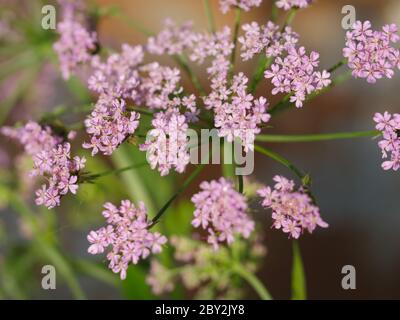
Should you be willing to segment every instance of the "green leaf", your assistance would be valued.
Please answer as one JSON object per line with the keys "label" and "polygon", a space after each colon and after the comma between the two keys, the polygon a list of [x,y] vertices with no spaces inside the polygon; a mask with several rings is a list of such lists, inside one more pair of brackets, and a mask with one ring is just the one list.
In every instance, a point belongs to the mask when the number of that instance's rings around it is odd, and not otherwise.
{"label": "green leaf", "polygon": [[298,242],[293,240],[293,250],[292,273],[292,285],[291,283],[292,291],[292,300],[306,300],[306,281],[301,254]]}

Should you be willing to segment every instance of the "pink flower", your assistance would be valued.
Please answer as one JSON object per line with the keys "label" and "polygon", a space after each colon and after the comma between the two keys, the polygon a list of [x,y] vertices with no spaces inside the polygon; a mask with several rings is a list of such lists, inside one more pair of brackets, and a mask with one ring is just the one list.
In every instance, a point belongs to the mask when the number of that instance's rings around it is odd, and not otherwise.
{"label": "pink flower", "polygon": [[330,73],[325,70],[321,72],[313,70],[319,65],[319,54],[316,52],[312,52],[308,56],[304,47],[296,48],[290,45],[287,49],[287,56],[283,58],[279,57],[275,59],[275,63],[271,65],[271,70],[266,70],[264,74],[266,78],[272,78],[271,82],[275,87],[272,92],[272,94],[276,94],[280,92],[292,93],[290,101],[295,103],[298,108],[302,107],[307,95],[311,94],[312,92],[320,90],[328,86],[331,82],[330,77]]}
{"label": "pink flower", "polygon": [[395,67],[399,68],[399,49],[396,49],[392,44],[397,43],[400,39],[398,32],[397,26],[394,24],[384,26],[381,31],[375,31],[371,30],[371,23],[368,21],[363,22],[357,21],[352,28],[346,35],[346,46],[343,50],[344,57],[348,59],[348,65],[353,71],[352,73],[355,78],[366,78],[368,83],[374,83],[378,80],[384,77],[389,78],[393,77]]}
{"label": "pink flower", "polygon": [[96,33],[90,33],[78,19],[75,11],[76,7],[69,1],[62,1],[61,3],[64,8],[64,16],[62,21],[57,26],[57,32],[60,36],[59,40],[53,46],[59,58],[62,74],[64,79],[69,79],[70,75],[78,71],[79,66],[90,62],[92,58],[92,53],[95,52],[97,39]]}
{"label": "pink flower", "polygon": [[254,229],[254,221],[251,220],[246,213],[248,208],[245,197],[240,193],[235,190],[233,184],[224,178],[217,179],[210,182],[202,182],[200,185],[201,191],[193,196],[191,199],[195,206],[194,217],[191,224],[196,228],[200,227],[208,232],[208,242],[213,245],[214,249],[218,249],[220,244],[224,242],[231,244],[234,240],[234,235],[239,234],[245,238],[248,238]]}
{"label": "pink flower", "polygon": [[264,207],[272,210],[273,227],[276,229],[282,229],[283,233],[288,233],[290,237],[298,239],[305,229],[311,234],[317,226],[324,228],[328,227],[328,224],[321,219],[318,207],[313,202],[311,198],[304,188],[295,189],[295,185],[293,181],[281,176],[275,176],[274,181],[276,182],[273,188],[269,187],[263,187],[257,191],[258,195],[263,198],[262,205]]}
{"label": "pink flower", "polygon": [[[80,171],[84,169],[86,160],[77,156],[71,159],[71,146],[69,142],[65,141],[66,137],[59,137],[53,133],[50,127],[42,126],[35,122],[28,122],[24,127],[18,128],[2,127],[1,132],[5,135],[18,140],[24,147],[27,154],[31,155],[34,165],[33,169],[30,173],[31,176],[42,176],[47,180],[48,184],[44,185],[40,189],[36,191],[36,198],[35,203],[38,205],[44,205],[50,209],[60,205],[61,197],[65,195],[69,192],[76,194],[78,187],[78,178]],[[75,135],[66,134],[67,138]]]}
{"label": "pink flower", "polygon": [[257,7],[261,5],[262,0],[219,0],[221,10],[224,14],[231,10],[232,7],[238,7],[241,9],[245,11],[249,11],[252,7]]}
{"label": "pink flower", "polygon": [[113,99],[106,95],[102,95],[96,104],[95,108],[85,121],[86,130],[91,139],[91,143],[84,143],[83,148],[92,149],[92,155],[94,155],[100,151],[106,155],[110,155],[131,135],[133,135],[139,125],[140,114],[134,111],[129,111],[124,100]]}
{"label": "pink flower", "polygon": [[96,254],[103,253],[107,247],[111,247],[107,255],[109,262],[109,268],[115,273],[119,273],[122,280],[125,279],[127,269],[130,263],[137,264],[140,259],[145,259],[152,253],[156,254],[161,252],[163,246],[167,241],[166,237],[157,232],[152,233],[148,230],[151,224],[151,220],[148,220],[147,211],[145,206],[141,201],[137,207],[128,200],[122,200],[119,208],[110,203],[105,204],[103,214],[107,221],[108,225],[96,231],[91,231],[87,237],[90,244],[88,251],[91,254]]}
{"label": "pink flower", "polygon": [[279,0],[276,2],[276,6],[285,10],[289,10],[293,8],[305,8],[309,6],[312,2],[314,0]]}
{"label": "pink flower", "polygon": [[245,62],[250,59],[264,50],[267,57],[276,57],[280,55],[298,42],[299,36],[297,33],[293,32],[290,27],[286,27],[283,32],[280,31],[280,27],[273,22],[269,21],[266,25],[260,26],[255,22],[248,24],[244,24],[242,28],[245,32],[244,36],[239,37],[238,41],[242,44],[241,51],[241,56]]}
{"label": "pink flower", "polygon": [[379,141],[378,145],[382,152],[382,158],[387,160],[382,163],[382,167],[384,170],[388,170],[392,169],[396,172],[400,167],[400,138],[399,134],[400,130],[400,114],[395,113],[393,115],[386,111],[383,115],[379,113],[375,114],[373,119],[376,123],[376,129],[382,132],[383,139]]}
{"label": "pink flower", "polygon": [[190,159],[188,145],[189,140],[188,133],[188,124],[185,116],[180,114],[177,109],[164,112],[160,112],[155,115],[152,121],[153,129],[148,132],[145,143],[139,146],[141,151],[147,151],[147,159],[149,162],[152,169],[158,168],[159,172],[163,176],[167,175],[172,168],[181,173],[184,171]]}

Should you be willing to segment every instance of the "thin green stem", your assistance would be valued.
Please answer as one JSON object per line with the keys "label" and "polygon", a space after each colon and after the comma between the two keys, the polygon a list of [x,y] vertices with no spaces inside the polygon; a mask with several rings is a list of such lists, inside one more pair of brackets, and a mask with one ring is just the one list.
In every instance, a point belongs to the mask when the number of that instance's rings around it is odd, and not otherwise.
{"label": "thin green stem", "polygon": [[298,9],[296,8],[294,8],[290,10],[287,15],[284,23],[282,27],[281,31],[284,32],[287,26],[288,27],[292,23],[294,19]]}
{"label": "thin green stem", "polygon": [[93,180],[104,177],[110,175],[117,174],[130,170],[140,168],[148,164],[147,162],[143,162],[145,163],[141,163],[128,166],[121,168],[109,170],[101,173],[95,174],[84,175],[82,178],[84,180],[81,182],[93,182]]}
{"label": "thin green stem", "polygon": [[242,175],[238,175],[238,189],[239,193],[243,193],[244,185],[243,177]]}
{"label": "thin green stem", "polygon": [[229,178],[230,180],[234,181],[236,175],[235,172],[234,153],[234,144],[232,143],[227,142],[225,139],[221,139],[222,148],[223,152],[222,157],[223,157],[222,168],[222,173],[225,178]]}
{"label": "thin green stem", "polygon": [[215,33],[216,29],[215,22],[211,6],[210,1],[211,0],[203,0],[203,2],[207,19],[208,25],[208,26],[210,33]]}
{"label": "thin green stem", "polygon": [[130,107],[126,108],[130,111],[134,111],[139,113],[143,115],[152,116],[155,114],[152,111],[148,110],[144,110],[144,109],[132,106],[128,106]]}
{"label": "thin green stem", "polygon": [[277,142],[281,143],[304,142],[308,142],[325,141],[345,139],[350,139],[368,137],[375,137],[381,135],[381,132],[377,130],[373,130],[371,131],[348,132],[332,133],[313,134],[299,135],[259,135],[256,137],[256,141],[263,142],[273,142],[273,143]]}
{"label": "thin green stem", "polygon": [[293,240],[292,275],[291,283],[292,293],[292,300],[305,300],[307,295],[305,274],[302,259],[299,244],[297,240]]}
{"label": "thin green stem", "polygon": [[235,19],[233,36],[232,40],[234,47],[233,47],[230,59],[230,77],[228,78],[232,78],[234,71],[235,62],[236,58],[237,45],[239,30],[240,30],[241,16],[242,11],[240,8],[236,8],[235,11]]}
{"label": "thin green stem", "polygon": [[273,61],[272,57],[267,58],[265,55],[261,55],[259,59],[257,68],[253,75],[252,79],[251,79],[249,87],[249,91],[250,93],[254,93],[257,88],[258,84],[260,83],[263,78],[265,70],[267,70],[271,65]]}
{"label": "thin green stem", "polygon": [[240,276],[245,280],[247,281],[250,286],[254,289],[262,300],[272,300],[272,298],[270,294],[263,284],[254,274],[250,272],[241,265],[237,264],[233,266],[233,272],[234,272]]}
{"label": "thin green stem", "polygon": [[159,211],[156,216],[152,219],[152,224],[148,227],[151,228],[156,224],[157,224],[162,216],[178,196],[182,194],[191,183],[200,173],[204,168],[206,164],[200,164],[184,182],[180,188],[178,190],[166,203]]}
{"label": "thin green stem", "polygon": [[276,22],[278,17],[279,11],[275,1],[272,1],[271,10],[271,20],[272,22]]}
{"label": "thin green stem", "polygon": [[331,73],[335,71],[339,68],[347,63],[347,59],[344,59],[340,61],[336,64],[327,70],[330,74]]}
{"label": "thin green stem", "polygon": [[305,174],[288,160],[282,156],[275,152],[264,147],[258,146],[260,145],[255,145],[254,147],[255,151],[267,156],[283,165],[293,172],[297,177],[304,181],[307,176],[306,174]]}
{"label": "thin green stem", "polygon": [[186,73],[190,79],[197,91],[203,96],[205,95],[205,91],[201,84],[200,80],[190,67],[188,62],[186,56],[182,55],[177,55],[173,57],[175,58],[174,59]]}

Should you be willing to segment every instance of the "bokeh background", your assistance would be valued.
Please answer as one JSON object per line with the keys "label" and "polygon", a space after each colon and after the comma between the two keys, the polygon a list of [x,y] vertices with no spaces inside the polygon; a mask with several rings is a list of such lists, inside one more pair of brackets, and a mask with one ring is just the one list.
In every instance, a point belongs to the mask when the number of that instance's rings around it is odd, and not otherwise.
{"label": "bokeh background", "polygon": [[[282,154],[313,177],[313,193],[318,199],[323,218],[331,225],[327,230],[317,230],[312,236],[306,235],[300,240],[307,279],[309,299],[400,299],[400,219],[399,200],[400,180],[397,172],[385,172],[380,168],[381,156],[375,141],[369,138],[355,140],[286,144],[269,144],[270,148]],[[380,81],[373,86],[362,80],[350,79],[342,85],[308,103],[304,108],[280,113],[269,123],[274,127],[265,131],[280,134],[296,134],[372,130],[374,126],[372,119],[374,113],[386,111],[398,112],[400,80],[398,72],[393,79]],[[84,92],[79,94],[78,84],[72,80],[66,84],[61,80],[54,61],[39,66],[34,54],[27,49],[6,57],[7,47],[0,44],[0,86],[1,120],[8,124],[38,118],[42,112],[51,110],[56,106],[88,99]],[[371,20],[376,30],[386,23],[400,23],[400,0],[358,0],[344,1],[318,0],[311,8],[299,11],[292,26],[301,36],[300,42],[309,50],[318,51],[321,55],[321,67],[328,68],[341,60],[345,33],[341,26],[342,7],[347,4],[355,5],[358,20]],[[27,248],[33,240],[29,228],[24,226],[8,204],[7,191],[2,187],[0,194],[2,205],[0,213],[0,278],[4,292],[16,292],[15,298],[69,298],[69,292],[61,282],[55,292],[46,292],[37,288],[40,280],[40,269],[33,253]],[[132,184],[124,185],[129,176],[109,177],[98,186],[84,186],[76,199],[66,199],[66,203],[56,212],[41,212],[54,237],[66,254],[85,260],[94,258],[87,255],[86,232],[101,222],[99,216],[101,203],[112,198],[117,201],[132,188]],[[168,17],[178,22],[192,20],[198,30],[206,29],[207,25],[202,2],[198,0],[97,0],[98,4],[120,6],[127,17],[154,31],[160,30],[164,19]],[[265,223],[265,243],[269,251],[258,274],[275,298],[285,299],[290,297],[291,245],[283,233],[270,229],[271,219],[261,214],[258,218]],[[113,17],[102,19],[98,27],[101,42],[117,50],[123,42],[132,44],[145,42],[145,37],[130,27],[129,22]],[[15,157],[21,149],[0,137],[1,180],[15,181],[15,175],[24,181],[18,187],[23,197],[29,202],[31,192],[23,176],[26,166],[23,159]],[[89,298],[135,298],[135,279],[139,279],[139,274],[131,276],[121,290],[86,277],[84,271],[79,277]],[[269,183],[275,174],[291,175],[284,168],[261,156],[256,158],[256,170],[253,176],[260,182]],[[19,23],[27,23],[33,16],[40,17],[41,1],[15,1],[19,9]],[[345,291],[341,286],[341,270],[344,265],[353,265],[357,272],[357,289]],[[270,15],[271,1],[264,0],[262,6],[243,15],[244,21],[266,22]],[[154,176],[146,177],[153,186],[151,196],[162,204],[171,193],[166,183],[155,183]],[[214,0],[213,9],[218,27],[233,24],[233,12],[222,16]],[[98,171],[110,164],[108,159],[90,160],[90,166]],[[257,93],[269,96],[272,104],[279,98],[270,96],[268,84],[264,80]],[[201,177],[207,179],[218,177],[220,169],[212,167]],[[16,33],[13,41],[22,49],[31,45]],[[255,65],[253,61],[239,65],[243,71],[250,75]],[[0,37],[13,35],[13,30],[3,26]],[[197,189],[196,184],[183,195],[188,199]],[[201,80],[206,83],[204,70],[194,67],[201,75]],[[171,64],[171,59],[162,58],[163,63]],[[249,289],[247,298],[256,298]],[[125,159],[119,158],[116,163],[123,164]]]}

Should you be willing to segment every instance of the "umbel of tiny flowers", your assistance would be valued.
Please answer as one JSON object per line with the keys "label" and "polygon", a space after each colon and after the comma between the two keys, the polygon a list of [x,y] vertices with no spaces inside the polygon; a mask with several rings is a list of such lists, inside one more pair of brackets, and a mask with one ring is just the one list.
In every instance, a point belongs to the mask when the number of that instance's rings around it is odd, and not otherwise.
{"label": "umbel of tiny flowers", "polygon": [[17,140],[23,146],[25,151],[28,155],[32,156],[42,151],[49,151],[55,147],[55,146],[64,140],[60,137],[53,134],[52,129],[48,126],[42,126],[38,123],[33,121],[29,121],[22,127],[17,128],[11,127],[6,126],[1,128],[1,133],[6,136],[13,139]]}
{"label": "umbel of tiny flowers", "polygon": [[220,0],[220,8],[221,10],[224,14],[231,10],[232,8],[237,7],[245,11],[249,11],[252,7],[259,7],[262,2],[262,0]]}
{"label": "umbel of tiny flowers", "polygon": [[[179,69],[162,66],[156,62],[143,65],[144,51],[142,46],[133,47],[125,44],[122,48],[122,52],[112,54],[103,64],[98,57],[94,59],[92,64],[94,71],[89,80],[89,88],[100,94],[94,110],[85,122],[87,131],[91,138],[89,143],[85,143],[83,147],[92,149],[92,156],[100,150],[103,154],[111,155],[121,143],[134,133],[139,125],[139,113],[130,110],[126,105],[128,100],[137,105],[142,105],[154,111],[153,128],[148,133],[146,142],[139,147],[143,151],[147,151],[150,164],[153,169],[157,167],[162,175],[167,175],[172,167],[178,172],[183,172],[189,160],[187,145],[188,140],[187,133],[189,123],[198,121],[198,111],[196,107],[196,96],[183,94],[183,88],[179,85],[180,79]],[[156,54],[166,50],[167,40],[161,46],[160,39],[172,37],[171,32],[166,29],[163,34],[156,38],[150,38],[149,43],[146,49]],[[180,50],[169,48],[174,52]],[[174,28],[170,22],[169,28]]]}
{"label": "umbel of tiny flowers", "polygon": [[274,221],[273,227],[277,229],[282,229],[283,233],[288,233],[290,237],[298,239],[306,229],[311,234],[317,226],[325,228],[329,225],[321,219],[319,209],[314,203],[312,199],[304,188],[302,187],[296,189],[293,181],[280,176],[274,176],[275,186],[272,188],[268,186],[259,189],[257,193],[263,199],[262,206],[272,210],[272,217]]}
{"label": "umbel of tiny flowers", "polygon": [[97,45],[97,36],[95,32],[91,32],[86,29],[83,22],[81,22],[76,11],[83,8],[81,5],[77,5],[77,3],[81,4],[81,1],[59,0],[63,13],[63,20],[57,24],[57,32],[60,36],[59,40],[54,45],[54,51],[58,54],[62,75],[65,80],[69,79],[71,75],[75,73],[82,64],[86,64],[90,62]]}
{"label": "umbel of tiny flowers", "polygon": [[284,10],[289,10],[293,8],[305,8],[309,6],[313,1],[314,0],[280,0],[276,1],[276,6]]}
{"label": "umbel of tiny flowers", "polygon": [[241,58],[245,61],[250,59],[264,50],[265,54],[268,58],[273,58],[277,57],[286,51],[287,51],[297,43],[299,39],[299,35],[295,32],[294,32],[290,26],[286,26],[282,33],[280,30],[280,26],[270,21],[266,24],[260,26],[257,22],[253,22],[243,25],[242,28],[245,33],[244,35],[238,38],[238,40],[241,45]]}
{"label": "umbel of tiny flowers", "polygon": [[100,151],[106,155],[111,155],[126,138],[134,133],[139,125],[140,114],[136,112],[127,110],[125,100],[113,99],[108,95],[101,96],[96,104],[95,108],[85,121],[86,132],[91,136],[90,143],[83,143],[84,148],[92,149],[92,155],[94,155]]}
{"label": "umbel of tiny flowers", "polygon": [[[217,252],[212,249],[212,247],[201,241],[180,236],[173,236],[170,242],[174,250],[174,258],[177,263],[176,267],[172,269],[165,266],[154,258],[151,262],[150,271],[146,278],[146,282],[151,286],[153,292],[158,295],[170,292],[174,289],[176,282],[180,279],[186,289],[194,293],[194,299],[231,299],[243,297],[243,292],[239,286],[232,279],[232,266],[240,261],[244,268],[252,272],[256,271],[260,261],[266,255],[266,249],[258,237],[254,236],[245,241],[238,239],[235,243],[235,248],[231,250],[227,247],[220,248]],[[235,251],[237,255],[233,259],[231,251]]]}
{"label": "umbel of tiny flowers", "polygon": [[287,25],[282,32],[277,24],[270,22],[263,26],[258,25],[255,21],[242,27],[245,32],[245,34],[237,40],[242,44],[241,51],[241,56],[243,60],[247,60],[264,51],[265,56],[270,59],[274,59],[270,69],[266,70],[264,74],[265,78],[270,78],[274,88],[272,91],[273,96],[279,93],[291,93],[290,102],[295,102],[297,108],[302,107],[307,95],[322,89],[331,83],[330,77],[330,73],[325,70],[321,71],[315,71],[319,64],[319,53],[312,51],[308,56],[304,47],[297,48],[296,45],[300,37]]}
{"label": "umbel of tiny flowers", "polygon": [[[14,128],[6,127],[2,128],[2,133],[9,137],[17,139],[24,146],[26,153],[32,156],[34,167],[31,172],[31,176],[43,176],[47,180],[47,184],[43,184],[36,192],[36,204],[45,206],[50,209],[60,205],[60,199],[69,192],[76,194],[78,187],[78,183],[80,172],[85,166],[86,159],[76,156],[72,158],[70,153],[71,146],[69,142],[64,140],[66,138],[54,134],[49,126],[42,126],[35,122],[30,121],[22,128]],[[67,138],[72,140],[75,136],[75,132],[70,132]]]}
{"label": "umbel of tiny flowers", "polygon": [[86,238],[91,244],[87,251],[92,254],[101,254],[109,247],[111,247],[107,255],[107,259],[109,262],[109,268],[115,273],[119,273],[122,280],[125,279],[127,270],[130,263],[137,264],[139,260],[147,258],[151,253],[155,254],[161,252],[163,246],[167,241],[166,237],[157,232],[151,232],[149,228],[152,222],[148,219],[147,210],[144,204],[141,201],[137,207],[128,200],[123,200],[118,208],[109,202],[104,205],[103,217],[106,219],[107,225],[95,231],[91,231]]}
{"label": "umbel of tiny flowers", "polygon": [[248,207],[245,196],[234,189],[234,186],[232,182],[222,177],[218,180],[213,180],[209,182],[202,182],[200,185],[201,191],[193,196],[191,200],[195,206],[194,217],[192,221],[192,225],[197,228],[202,228],[208,232],[208,236],[207,241],[217,250],[220,244],[225,242],[232,245],[236,234],[248,238],[254,229],[255,223],[250,218],[247,213]]}
{"label": "umbel of tiny flowers", "polygon": [[382,167],[384,170],[388,170],[392,169],[396,172],[400,167],[400,114],[391,114],[388,112],[384,112],[384,114],[376,113],[373,119],[376,123],[376,129],[382,132],[383,139],[379,141],[378,145],[382,152],[382,158],[387,160],[382,163]]}
{"label": "umbel of tiny flowers", "polygon": [[189,139],[188,134],[188,126],[186,117],[180,114],[178,109],[168,111],[157,113],[152,121],[153,128],[148,132],[146,142],[140,145],[140,150],[147,151],[147,159],[149,162],[152,169],[158,167],[161,176],[166,176],[173,167],[178,173],[183,173],[190,159],[188,144]]}
{"label": "umbel of tiny flowers", "polygon": [[357,21],[353,26],[351,31],[348,31],[346,35],[346,46],[343,50],[344,57],[348,59],[348,66],[352,71],[352,75],[356,78],[366,78],[368,83],[374,83],[383,77],[390,78],[394,75],[394,68],[400,69],[400,51],[391,45],[397,43],[400,39],[397,26],[394,24],[388,24],[382,27],[382,31],[375,31],[371,29],[371,23],[368,21],[363,22]]}
{"label": "umbel of tiny flowers", "polygon": [[283,58],[279,57],[275,59],[275,63],[271,65],[271,69],[265,72],[265,78],[271,78],[272,83],[275,87],[272,91],[273,95],[280,93],[293,93],[289,100],[295,103],[296,107],[299,108],[303,106],[303,103],[308,95],[315,91],[320,90],[328,86],[331,82],[330,77],[330,73],[325,70],[321,72],[313,70],[319,65],[319,54],[313,51],[308,56],[304,47],[296,48],[294,46],[288,48],[287,55]]}

